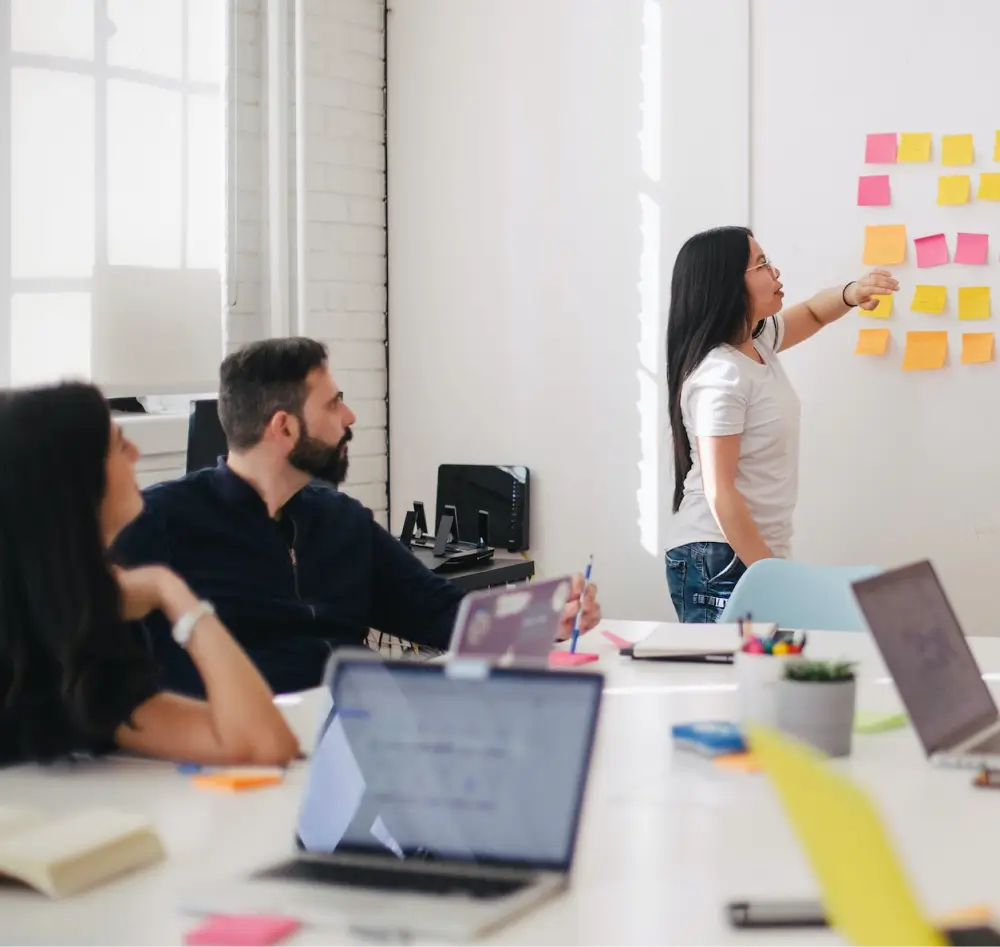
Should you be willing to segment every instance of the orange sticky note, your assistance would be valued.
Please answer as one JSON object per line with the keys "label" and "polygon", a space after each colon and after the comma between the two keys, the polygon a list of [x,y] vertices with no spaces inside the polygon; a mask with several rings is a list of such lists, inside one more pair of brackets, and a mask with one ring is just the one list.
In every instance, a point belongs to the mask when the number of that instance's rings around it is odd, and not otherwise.
{"label": "orange sticky note", "polygon": [[973,136],[969,134],[961,134],[957,135],[942,135],[942,153],[941,164],[947,166],[968,165],[974,163],[974,151]]}
{"label": "orange sticky note", "polygon": [[749,773],[755,773],[760,772],[762,768],[757,757],[752,752],[744,752],[714,757],[714,762],[718,767],[736,772]]}
{"label": "orange sticky note", "polygon": [[863,255],[863,264],[871,266],[896,265],[902,264],[905,260],[906,254],[906,230],[905,225],[872,225],[865,228],[865,243]]}
{"label": "orange sticky note", "polygon": [[910,307],[911,311],[935,314],[940,314],[944,311],[947,300],[947,287],[940,285],[917,285],[914,292],[914,296]]}
{"label": "orange sticky note", "polygon": [[234,769],[221,771],[192,777],[192,782],[200,788],[228,791],[239,791],[275,785],[283,782],[283,773],[275,770]]}
{"label": "orange sticky note", "polygon": [[1000,200],[1000,173],[981,173],[979,180],[979,184],[977,192],[977,199],[982,200]]}
{"label": "orange sticky note", "polygon": [[991,362],[994,356],[994,333],[963,333],[961,360],[961,364],[981,364]]}
{"label": "orange sticky note", "polygon": [[858,309],[858,314],[862,316],[885,319],[890,317],[893,310],[893,294],[887,294],[883,295],[877,294],[872,297],[878,302],[877,306],[873,310]]}
{"label": "orange sticky note", "polygon": [[903,363],[903,371],[914,371],[944,368],[947,358],[947,332],[941,331],[907,332]]}
{"label": "orange sticky note", "polygon": [[971,190],[971,181],[969,175],[944,175],[939,177],[937,204],[944,206],[961,205],[969,202]]}
{"label": "orange sticky note", "polygon": [[897,161],[901,163],[910,162],[926,162],[930,160],[931,155],[932,137],[931,133],[901,133],[897,157]]}
{"label": "orange sticky note", "polygon": [[860,329],[855,355],[872,355],[881,356],[886,353],[890,338],[890,331],[886,329]]}
{"label": "orange sticky note", "polygon": [[990,318],[990,286],[977,286],[975,287],[960,287],[958,292],[959,300],[958,319],[963,320],[978,320]]}

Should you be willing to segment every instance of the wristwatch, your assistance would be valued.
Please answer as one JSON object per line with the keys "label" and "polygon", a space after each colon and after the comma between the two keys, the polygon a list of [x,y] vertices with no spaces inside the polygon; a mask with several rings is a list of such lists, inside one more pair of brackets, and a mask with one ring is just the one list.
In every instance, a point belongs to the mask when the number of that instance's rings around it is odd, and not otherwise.
{"label": "wristwatch", "polygon": [[215,609],[212,603],[206,600],[202,600],[194,607],[179,618],[172,628],[172,637],[181,648],[186,648],[195,627],[199,620],[206,616],[215,614]]}

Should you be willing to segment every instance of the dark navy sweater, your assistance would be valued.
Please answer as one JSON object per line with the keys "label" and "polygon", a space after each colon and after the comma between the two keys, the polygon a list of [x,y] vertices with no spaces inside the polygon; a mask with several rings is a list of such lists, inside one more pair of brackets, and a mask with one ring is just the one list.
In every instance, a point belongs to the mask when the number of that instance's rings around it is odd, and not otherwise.
{"label": "dark navy sweater", "polygon": [[[257,491],[220,461],[220,465],[145,490],[146,511],[120,535],[113,554],[123,566],[164,563],[183,577],[198,596],[213,602],[220,618],[253,659],[277,693],[318,686],[329,651],[341,645],[362,646],[370,628],[441,650],[446,649],[462,592],[426,568],[357,501],[318,480],[305,487],[286,504],[277,518],[271,518]],[[203,694],[202,683],[187,653],[173,641],[167,619],[156,613],[146,621],[167,689],[193,694]]]}

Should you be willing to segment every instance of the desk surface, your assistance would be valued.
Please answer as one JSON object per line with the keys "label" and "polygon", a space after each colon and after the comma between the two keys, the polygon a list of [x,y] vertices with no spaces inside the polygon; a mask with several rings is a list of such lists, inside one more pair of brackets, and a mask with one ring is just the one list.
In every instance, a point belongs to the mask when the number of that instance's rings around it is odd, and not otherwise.
{"label": "desk surface", "polygon": [[[673,751],[669,729],[675,721],[734,718],[736,693],[732,666],[668,665],[622,659],[602,636],[594,632],[581,640],[581,650],[600,651],[607,689],[570,891],[497,934],[492,942],[520,944],[714,944],[839,943],[832,931],[737,933],[726,926],[722,907],[730,899],[815,895],[811,873],[763,775],[726,772],[698,756]],[[115,759],[69,767],[16,767],[0,775],[0,804],[30,804],[55,812],[103,804],[143,812],[155,821],[169,849],[167,862],[74,899],[56,903],[22,889],[0,888],[0,941],[7,943],[179,943],[194,921],[176,912],[177,892],[199,875],[222,877],[287,854],[305,765],[296,766],[282,787],[229,796],[198,791],[168,763]],[[838,763],[874,795],[928,910],[936,913],[975,903],[1000,907],[1000,890],[990,856],[1000,845],[1000,793],[973,790],[969,773],[934,769],[927,762],[910,728],[886,734],[855,737],[853,756]],[[900,710],[899,699],[867,634],[810,634],[810,653],[816,657],[848,657],[859,661],[859,709],[882,711]],[[1000,639],[970,639],[987,680],[1000,679]],[[309,734],[318,713],[313,691],[286,707],[297,731]],[[349,932],[318,928],[302,930],[291,944],[351,943]],[[652,623],[604,622],[602,626],[634,641],[653,627]]]}

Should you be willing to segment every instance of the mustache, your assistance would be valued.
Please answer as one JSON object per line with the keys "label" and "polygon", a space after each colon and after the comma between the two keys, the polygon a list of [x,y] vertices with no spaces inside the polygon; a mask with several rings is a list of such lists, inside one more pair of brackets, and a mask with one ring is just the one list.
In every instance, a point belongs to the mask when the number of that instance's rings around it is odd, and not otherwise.
{"label": "mustache", "polygon": [[353,432],[351,428],[347,428],[344,434],[337,445],[337,449],[340,450],[347,446],[347,445],[353,438]]}

